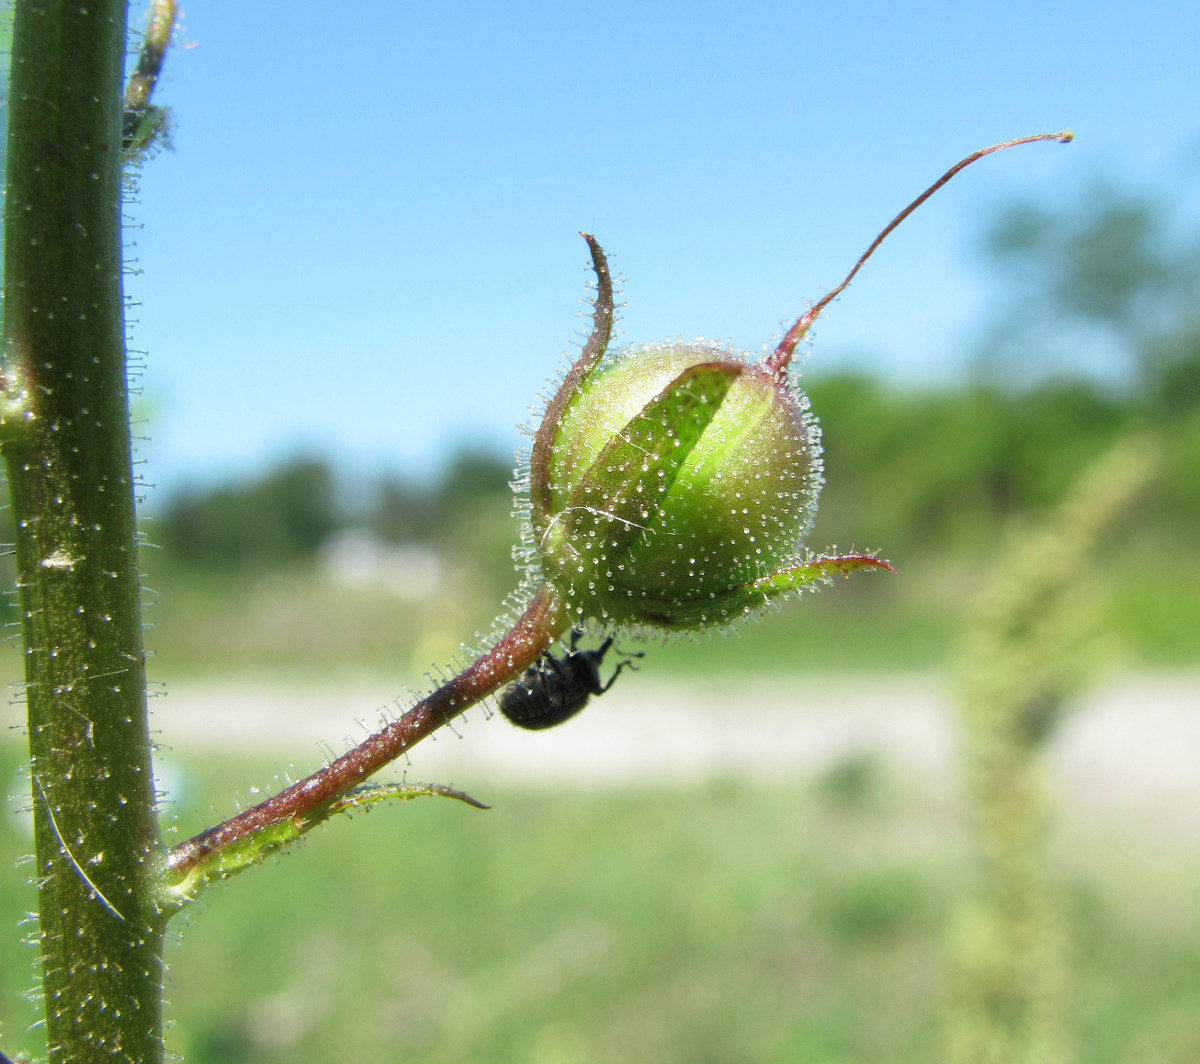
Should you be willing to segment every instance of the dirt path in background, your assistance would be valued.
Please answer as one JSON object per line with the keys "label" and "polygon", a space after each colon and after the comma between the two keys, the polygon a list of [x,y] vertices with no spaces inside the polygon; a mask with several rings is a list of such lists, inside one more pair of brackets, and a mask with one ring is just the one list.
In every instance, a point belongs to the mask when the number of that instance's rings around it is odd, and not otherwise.
{"label": "dirt path in background", "polygon": [[[744,686],[718,681],[666,685],[630,675],[567,726],[543,733],[523,733],[479,710],[415,749],[409,777],[457,784],[480,794],[489,781],[551,786],[609,786],[686,781],[710,777],[794,778],[814,775],[856,754],[871,753],[905,776],[949,796],[957,786],[956,732],[949,690],[940,678],[905,676],[798,678]],[[1117,680],[1083,698],[1059,732],[1048,754],[1052,781],[1067,808],[1088,818],[1128,819],[1137,830],[1200,843],[1200,671],[1134,674]],[[193,687],[180,683],[152,702],[152,721],[169,775],[172,747],[180,751],[257,751],[294,759],[298,770],[309,771],[325,753],[344,750],[344,736],[363,737],[365,726],[377,727],[381,708],[395,709],[392,691],[384,687],[291,689],[245,685]]]}

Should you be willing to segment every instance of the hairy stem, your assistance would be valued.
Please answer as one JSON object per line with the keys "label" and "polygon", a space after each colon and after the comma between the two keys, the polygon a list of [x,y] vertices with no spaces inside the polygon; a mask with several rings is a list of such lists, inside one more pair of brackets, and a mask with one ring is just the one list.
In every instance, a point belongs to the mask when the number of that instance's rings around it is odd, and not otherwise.
{"label": "hairy stem", "polygon": [[416,743],[520,675],[565,631],[567,624],[565,609],[551,591],[542,587],[513,627],[487,652],[392,723],[322,769],[263,802],[175,847],[167,862],[171,879],[177,883],[205,864],[212,863],[250,837],[284,821],[304,820],[349,792],[362,781],[408,751]]}
{"label": "hairy stem", "polygon": [[144,150],[159,132],[163,114],[152,108],[150,101],[162,69],[177,16],[177,3],[173,0],[152,0],[149,21],[136,67],[125,88],[123,104],[123,149],[127,155]]}
{"label": "hairy stem", "polygon": [[125,112],[143,112],[150,104],[150,100],[163,66],[177,12],[176,0],[154,0],[151,7],[150,19],[139,55],[139,61],[125,88],[124,99]]}
{"label": "hairy stem", "polygon": [[5,337],[0,435],[17,531],[16,552],[24,647],[47,1041],[50,1061],[161,1061],[161,918],[155,905],[154,858],[159,848],[146,709],[125,358],[121,242],[122,92],[126,21],[124,0],[20,0],[14,13],[5,256]]}

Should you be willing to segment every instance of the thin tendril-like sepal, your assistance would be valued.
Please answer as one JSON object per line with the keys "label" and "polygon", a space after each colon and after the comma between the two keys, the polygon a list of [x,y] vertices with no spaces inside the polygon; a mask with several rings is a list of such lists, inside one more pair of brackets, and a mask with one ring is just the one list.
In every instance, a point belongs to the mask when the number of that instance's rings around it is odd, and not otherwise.
{"label": "thin tendril-like sepal", "polygon": [[905,208],[881,231],[840,284],[824,296],[811,308],[798,318],[765,364],[773,373],[782,373],[789,363],[798,344],[827,305],[847,287],[860,269],[890,234],[915,210],[965,168],[988,155],[1024,144],[1051,141],[1065,144],[1074,140],[1074,135],[1069,129],[1055,133],[1035,135],[1010,140],[981,149],[959,161]]}
{"label": "thin tendril-like sepal", "polygon": [[888,561],[870,553],[856,553],[841,555],[821,555],[755,581],[745,586],[746,590],[773,595],[804,588],[838,575],[847,576],[856,571],[879,569],[894,573],[895,569]]}

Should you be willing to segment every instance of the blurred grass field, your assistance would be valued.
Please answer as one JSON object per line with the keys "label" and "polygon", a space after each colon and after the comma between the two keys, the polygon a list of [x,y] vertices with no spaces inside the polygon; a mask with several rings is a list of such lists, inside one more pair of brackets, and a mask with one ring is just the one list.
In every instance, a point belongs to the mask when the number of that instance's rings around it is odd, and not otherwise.
{"label": "blurred grass field", "polygon": [[[349,587],[334,583],[311,565],[230,575],[190,570],[148,559],[150,679],[166,682],[247,675],[295,680],[353,675],[375,677],[418,689],[427,670],[463,656],[462,645],[478,645],[477,634],[486,633],[515,580],[506,569],[499,575],[482,574],[470,564],[449,572],[447,598],[414,605],[377,586]],[[986,557],[909,558],[893,555],[899,573],[860,575],[805,596],[741,628],[732,639],[719,634],[653,645],[643,667],[657,675],[712,673],[784,674],[816,668],[825,671],[935,670],[946,666],[960,628],[962,607],[987,577]],[[1139,551],[1114,554],[1100,560],[1101,601],[1116,663],[1131,669],[1195,665],[1200,655],[1200,565],[1176,565],[1150,574]],[[19,656],[11,653],[3,664],[15,674]],[[503,561],[503,545],[495,544],[492,553]]]}
{"label": "blurred grass field", "polygon": [[[168,944],[169,1047],[193,1064],[310,1060],[501,1061],[566,1064],[628,1060],[802,1064],[928,1064],[938,1058],[948,919],[969,880],[967,828],[956,805],[864,761],[837,766],[812,783],[769,786],[717,781],[693,787],[614,792],[545,792],[488,787],[488,813],[441,800],[421,800],[333,824],[292,854],[214,889]],[[1071,1022],[1085,1064],[1192,1064],[1200,1051],[1200,857],[1194,847],[1151,844],[1100,828],[1057,834],[1052,875],[1066,896],[1065,919],[1076,983]],[[229,796],[252,780],[265,784],[277,767],[239,758],[186,759],[175,766],[177,830],[185,836],[229,809]],[[33,951],[0,939],[0,1037],[6,1052],[37,1049],[31,1007],[13,988],[31,985]],[[32,890],[0,879],[0,916],[10,927],[32,903]],[[5,817],[0,832],[3,853],[15,855],[30,848],[19,817]],[[20,748],[8,741],[2,748],[5,780],[15,781]]]}

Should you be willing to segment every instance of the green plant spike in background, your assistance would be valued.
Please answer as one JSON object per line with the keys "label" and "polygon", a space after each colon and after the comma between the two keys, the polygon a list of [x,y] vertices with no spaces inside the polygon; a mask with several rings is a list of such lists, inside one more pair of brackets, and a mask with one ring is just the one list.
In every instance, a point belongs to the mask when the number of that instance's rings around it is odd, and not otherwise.
{"label": "green plant spike in background", "polygon": [[1154,435],[1130,436],[1092,462],[1069,495],[1039,527],[1021,529],[997,558],[990,580],[970,614],[962,642],[959,683],[966,798],[976,853],[976,888],[954,913],[944,1064],[1070,1064],[1068,954],[1064,942],[1063,902],[1048,870],[1054,807],[1043,763],[1046,747],[1102,656],[1093,583],[1096,544],[1145,487],[1161,462],[1161,443]]}

